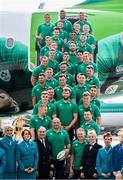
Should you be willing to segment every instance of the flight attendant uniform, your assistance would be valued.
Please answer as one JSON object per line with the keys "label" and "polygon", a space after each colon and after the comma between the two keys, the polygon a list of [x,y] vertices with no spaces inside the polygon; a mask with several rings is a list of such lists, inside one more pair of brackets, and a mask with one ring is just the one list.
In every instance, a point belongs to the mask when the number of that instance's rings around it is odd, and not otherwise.
{"label": "flight attendant uniform", "polygon": [[0,147],[5,150],[6,158],[6,164],[5,169],[3,175],[3,179],[16,179],[16,144],[17,144],[15,140],[12,139],[12,137],[5,135],[7,136],[4,136],[0,142]]}
{"label": "flight attendant uniform", "polygon": [[3,174],[6,164],[6,156],[5,152],[1,147],[0,149],[0,179],[3,179]]}
{"label": "flight attendant uniform", "polygon": [[[106,147],[99,149],[96,160],[96,166],[99,177],[99,179],[114,179],[114,177],[112,173],[113,173],[113,162],[112,164],[113,160],[113,153],[112,155],[113,150],[111,149],[114,149],[110,146],[111,147]],[[103,176],[102,177],[102,173],[107,173],[105,174],[110,173],[111,173],[110,177],[106,178]]]}
{"label": "flight attendant uniform", "polygon": [[[18,170],[18,179],[36,179],[36,174],[38,163],[38,151],[36,143],[31,141],[25,141],[23,140],[22,142],[17,145],[17,154]],[[24,171],[26,168],[30,168],[28,167],[34,168],[34,171],[32,173],[28,173]]]}

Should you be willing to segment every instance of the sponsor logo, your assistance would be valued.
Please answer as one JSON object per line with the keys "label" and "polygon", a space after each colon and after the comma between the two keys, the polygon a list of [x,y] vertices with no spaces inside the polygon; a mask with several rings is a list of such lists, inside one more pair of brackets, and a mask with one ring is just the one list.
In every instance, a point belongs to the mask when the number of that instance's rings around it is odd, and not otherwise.
{"label": "sponsor logo", "polygon": [[116,66],[116,73],[123,73],[123,65],[118,65],[120,66]]}
{"label": "sponsor logo", "polygon": [[118,85],[112,85],[110,86],[105,90],[105,94],[112,94],[116,92],[118,88]]}
{"label": "sponsor logo", "polygon": [[9,82],[11,79],[11,75],[9,71],[10,70],[3,70],[1,71],[0,72],[0,79],[6,82]]}

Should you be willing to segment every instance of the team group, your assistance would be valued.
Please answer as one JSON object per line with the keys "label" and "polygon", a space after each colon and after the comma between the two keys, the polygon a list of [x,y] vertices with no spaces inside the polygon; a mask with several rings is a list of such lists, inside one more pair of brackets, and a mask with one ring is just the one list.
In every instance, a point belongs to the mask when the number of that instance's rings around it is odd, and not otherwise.
{"label": "team group", "polygon": [[116,147],[111,147],[112,137],[110,132],[103,135],[105,147],[98,144],[98,136],[100,133],[101,120],[100,105],[100,83],[98,77],[98,68],[95,59],[96,41],[93,35],[93,30],[91,25],[88,21],[87,17],[84,13],[80,12],[78,16],[79,19],[72,25],[70,21],[66,19],[66,12],[62,9],[60,12],[60,20],[56,23],[52,25],[49,13],[44,15],[44,22],[38,28],[36,36],[37,43],[40,50],[40,64],[33,70],[31,78],[32,87],[32,94],[33,114],[30,123],[30,130],[25,129],[22,133],[23,140],[18,144],[12,139],[13,131],[12,127],[5,127],[5,135],[0,142],[1,152],[1,166],[0,173],[2,178],[9,179],[37,179],[48,179],[54,177],[57,179],[63,179],[69,177],[76,179],[80,178],[85,179],[107,179],[122,178],[121,171],[123,163],[123,132],[119,131],[120,142]]}
{"label": "team group", "polygon": [[[32,73],[31,82],[33,86],[32,93],[32,103],[34,107],[33,111],[33,115],[30,121],[30,128],[33,139],[37,138],[37,133],[40,126],[44,126],[48,131],[52,126],[52,119],[56,118],[60,118],[61,126],[68,132],[71,143],[75,135],[75,129],[78,127],[84,128],[86,132],[84,133],[87,138],[87,133],[89,129],[95,129],[97,136],[100,131],[101,119],[100,110],[100,102],[98,98],[100,94],[100,84],[98,78],[98,68],[94,61],[94,51],[96,47],[96,40],[92,34],[93,32],[91,24],[88,22],[84,13],[79,13],[78,18],[80,19],[72,25],[70,21],[66,19],[66,13],[63,9],[60,12],[60,20],[53,25],[50,21],[50,14],[45,14],[44,19],[45,22],[38,27],[36,38],[40,49],[40,65],[35,68]],[[56,173],[56,178],[63,178],[63,168],[59,167],[60,172],[59,172],[57,177],[57,170]],[[63,166],[64,166],[63,162],[59,162]],[[55,156],[53,159],[57,159]],[[87,122],[84,119],[86,118]]]}

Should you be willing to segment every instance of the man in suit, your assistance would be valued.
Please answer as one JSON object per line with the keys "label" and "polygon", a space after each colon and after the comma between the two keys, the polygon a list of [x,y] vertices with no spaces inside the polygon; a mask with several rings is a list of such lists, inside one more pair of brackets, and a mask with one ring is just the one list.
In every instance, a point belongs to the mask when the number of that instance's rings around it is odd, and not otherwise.
{"label": "man in suit", "polygon": [[98,175],[97,177],[96,164],[96,159],[98,151],[102,146],[96,143],[96,138],[97,140],[96,133],[94,130],[89,130],[88,132],[88,136],[89,144],[85,145],[85,150],[84,148],[82,163],[83,169],[83,173],[81,174],[83,178],[84,177],[86,179],[97,179]]}
{"label": "man in suit", "polygon": [[40,128],[38,130],[38,138],[34,141],[37,143],[39,156],[38,167],[38,179],[49,179],[49,175],[50,161],[50,146],[48,142],[45,137],[46,135],[46,128],[42,126],[40,126]]}

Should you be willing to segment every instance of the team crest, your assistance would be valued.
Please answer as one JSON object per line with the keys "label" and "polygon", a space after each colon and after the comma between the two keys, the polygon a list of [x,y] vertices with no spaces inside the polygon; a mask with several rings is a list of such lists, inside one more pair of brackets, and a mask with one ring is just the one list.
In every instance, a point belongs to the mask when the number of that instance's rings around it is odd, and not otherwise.
{"label": "team crest", "polygon": [[6,82],[9,82],[11,79],[11,75],[9,71],[10,70],[3,70],[1,71],[0,72],[0,79]]}

